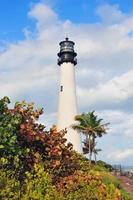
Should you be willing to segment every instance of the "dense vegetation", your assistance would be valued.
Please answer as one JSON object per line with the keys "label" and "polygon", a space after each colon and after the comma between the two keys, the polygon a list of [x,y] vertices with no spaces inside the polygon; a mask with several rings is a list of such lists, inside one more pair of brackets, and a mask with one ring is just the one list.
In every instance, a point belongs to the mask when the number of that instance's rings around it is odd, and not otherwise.
{"label": "dense vegetation", "polygon": [[66,131],[57,132],[55,125],[47,132],[42,124],[37,123],[39,116],[43,113],[43,109],[35,109],[32,103],[27,105],[25,101],[21,103],[16,103],[13,109],[8,108],[10,101],[7,96],[3,98],[0,101],[0,200],[16,200],[20,199],[25,200],[88,200],[131,200],[127,193],[121,192],[119,182],[114,177],[110,175],[108,171],[111,170],[111,166],[107,165],[101,161],[96,164],[92,162],[91,166],[88,159],[74,152],[72,144],[66,142],[65,135]]}

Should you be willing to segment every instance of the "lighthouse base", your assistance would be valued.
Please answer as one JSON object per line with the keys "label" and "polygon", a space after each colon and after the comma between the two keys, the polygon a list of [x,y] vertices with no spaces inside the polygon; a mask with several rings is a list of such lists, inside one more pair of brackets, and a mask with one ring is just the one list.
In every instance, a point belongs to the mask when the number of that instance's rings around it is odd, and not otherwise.
{"label": "lighthouse base", "polygon": [[[68,142],[72,143],[73,147],[73,149],[79,153],[83,153],[82,149],[81,140],[81,134],[77,131],[71,128],[71,127],[67,127],[69,128],[66,128],[67,132],[65,136],[66,140],[67,138],[67,143],[70,143]],[[58,131],[63,130],[63,127],[62,129],[57,127]]]}

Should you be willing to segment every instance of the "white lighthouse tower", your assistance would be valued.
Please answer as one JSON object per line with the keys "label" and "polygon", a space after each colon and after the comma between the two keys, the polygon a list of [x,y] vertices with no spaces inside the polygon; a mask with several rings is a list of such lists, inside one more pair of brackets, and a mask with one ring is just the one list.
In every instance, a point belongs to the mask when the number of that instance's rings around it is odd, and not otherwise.
{"label": "white lighthouse tower", "polygon": [[77,60],[76,58],[77,54],[74,50],[74,42],[69,40],[67,37],[66,40],[61,42],[60,43],[60,51],[58,54],[59,59],[58,60],[58,64],[60,67],[60,87],[59,98],[58,117],[58,122],[57,126],[58,130],[59,131],[66,128],[67,129],[67,133],[66,135],[67,141],[72,143],[74,148],[77,152],[82,153],[82,149],[80,133],[75,130],[71,129],[72,124],[76,124],[74,118],[77,114],[77,104],[76,95],[75,76],[75,65],[77,64]]}

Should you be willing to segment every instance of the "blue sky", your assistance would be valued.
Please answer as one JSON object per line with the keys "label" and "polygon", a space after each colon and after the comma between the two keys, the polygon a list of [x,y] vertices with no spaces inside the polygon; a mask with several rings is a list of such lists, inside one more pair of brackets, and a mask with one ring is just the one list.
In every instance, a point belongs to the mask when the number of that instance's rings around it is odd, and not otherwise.
{"label": "blue sky", "polygon": [[133,164],[133,79],[133,10],[133,4],[132,0],[76,0],[49,0],[45,1],[31,0],[5,0],[1,2],[0,11],[0,83],[1,87],[0,94],[0,98],[5,95],[10,97],[12,102],[25,99],[27,102],[34,101],[40,107],[44,107],[45,112],[40,121],[44,123],[49,127],[57,122],[58,91],[59,73],[59,68],[57,65],[57,52],[60,50],[58,44],[66,35],[76,42],[75,48],[78,54],[78,65],[76,69],[77,92],[79,112],[86,112],[96,110],[96,113],[107,122],[110,122],[109,132],[107,136],[101,138],[98,142],[99,147],[103,149],[98,158],[114,163],[120,163],[129,165]]}
{"label": "blue sky", "polygon": [[100,20],[98,14],[97,16],[96,10],[99,5],[109,4],[111,5],[118,4],[122,12],[128,13],[133,12],[133,1],[131,0],[78,0],[70,0],[72,1],[64,0],[53,0],[49,1],[31,0],[11,0],[13,1],[7,0],[3,0],[5,1],[1,1],[0,10],[0,36],[1,40],[16,41],[14,40],[22,39],[24,38],[23,31],[24,27],[28,27],[33,30],[34,25],[33,21],[28,19],[27,14],[29,10],[34,4],[39,2],[43,2],[49,5],[49,3],[56,12],[57,12],[60,17],[60,19],[64,20],[68,19],[75,23],[92,23],[97,22]]}

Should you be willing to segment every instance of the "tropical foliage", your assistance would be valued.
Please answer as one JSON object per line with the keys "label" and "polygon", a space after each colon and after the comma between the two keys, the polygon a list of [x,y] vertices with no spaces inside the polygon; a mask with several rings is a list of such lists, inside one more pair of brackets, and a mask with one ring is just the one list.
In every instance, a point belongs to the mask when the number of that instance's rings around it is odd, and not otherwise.
{"label": "tropical foliage", "polygon": [[118,185],[115,185],[107,171],[106,174],[102,173],[105,171],[103,166],[99,166],[101,173],[96,169],[96,165],[89,166],[88,159],[77,153],[73,150],[72,144],[68,143],[65,138],[66,131],[57,132],[55,125],[47,132],[44,125],[37,123],[39,116],[43,113],[43,109],[34,109],[33,103],[27,105],[25,101],[21,103],[16,103],[13,109],[7,108],[10,101],[7,97],[0,100],[0,199],[5,200],[48,200],[101,200],[132,200],[126,193],[126,199],[120,192]]}
{"label": "tropical foliage", "polygon": [[77,130],[81,132],[85,135],[86,138],[84,142],[84,146],[83,150],[85,154],[88,153],[89,153],[89,159],[91,164],[92,154],[93,152],[95,156],[95,160],[96,160],[96,156],[99,150],[101,149],[96,149],[96,143],[95,141],[97,137],[101,137],[105,134],[107,133],[107,127],[108,123],[104,124],[102,123],[103,119],[99,119],[94,113],[94,110],[93,112],[85,113],[76,116],[75,119],[78,123],[73,124],[72,127],[72,128]]}
{"label": "tropical foliage", "polygon": [[[94,154],[95,164],[97,161],[97,156],[100,151],[103,151],[101,149],[97,149],[96,147],[97,143],[94,139],[91,139],[89,143],[89,141],[88,139],[84,140],[83,145],[84,143],[83,152],[84,154],[88,154],[90,149],[91,155]],[[90,144],[90,148],[89,146]]]}
{"label": "tropical foliage", "polygon": [[77,165],[73,162],[72,145],[71,143],[66,144],[66,139],[64,138],[66,131],[64,130],[58,133],[56,127],[52,127],[49,131],[44,131],[44,126],[40,124],[36,123],[36,121],[42,113],[42,109],[34,110],[32,103],[27,105],[24,101],[21,103],[16,103],[14,109],[8,109],[7,105],[9,102],[9,98],[5,98],[0,101],[0,105],[2,106],[0,118],[0,142],[1,140],[0,149],[0,160],[4,167],[10,166],[10,169],[16,170],[16,174],[21,180],[24,172],[31,170],[34,165],[42,162],[45,169],[49,171],[53,171],[56,177],[56,173],[61,175],[71,173],[75,170],[75,165]]}

